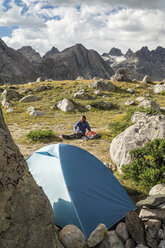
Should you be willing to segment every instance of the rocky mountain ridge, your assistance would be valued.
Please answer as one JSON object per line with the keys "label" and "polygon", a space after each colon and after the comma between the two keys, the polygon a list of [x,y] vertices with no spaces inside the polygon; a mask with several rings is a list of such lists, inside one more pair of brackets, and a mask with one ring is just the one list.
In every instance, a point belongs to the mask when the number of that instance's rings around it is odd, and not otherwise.
{"label": "rocky mountain ridge", "polygon": [[[109,63],[110,65],[115,71],[120,68],[126,68],[130,69],[133,78],[140,80],[146,75],[150,75],[153,79],[154,80],[163,80],[165,77],[165,48],[159,46],[154,50],[149,50],[147,46],[144,47],[143,47],[139,50],[135,52],[134,52],[130,49],[127,51],[123,59],[123,55],[118,56],[116,52],[116,57],[110,53],[108,54],[104,53],[103,56]],[[113,47],[113,52],[114,50],[116,51],[120,50],[116,48],[114,49]]]}

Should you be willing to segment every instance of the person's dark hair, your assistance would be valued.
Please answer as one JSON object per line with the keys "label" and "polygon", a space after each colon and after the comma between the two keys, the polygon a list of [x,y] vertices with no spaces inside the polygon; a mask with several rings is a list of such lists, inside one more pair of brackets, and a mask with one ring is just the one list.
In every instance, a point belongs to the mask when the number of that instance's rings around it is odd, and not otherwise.
{"label": "person's dark hair", "polygon": [[86,116],[84,115],[81,116],[86,120]]}

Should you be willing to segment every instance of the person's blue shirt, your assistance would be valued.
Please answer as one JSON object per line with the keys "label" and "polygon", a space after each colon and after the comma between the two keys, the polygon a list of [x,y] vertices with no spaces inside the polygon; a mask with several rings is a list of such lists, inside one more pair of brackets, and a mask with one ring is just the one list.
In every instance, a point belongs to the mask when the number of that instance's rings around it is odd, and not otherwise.
{"label": "person's blue shirt", "polygon": [[83,122],[82,121],[78,121],[74,127],[74,131],[78,130],[76,131],[81,132],[85,135],[86,131],[87,128],[89,132],[90,130],[91,132],[91,129],[87,121]]}

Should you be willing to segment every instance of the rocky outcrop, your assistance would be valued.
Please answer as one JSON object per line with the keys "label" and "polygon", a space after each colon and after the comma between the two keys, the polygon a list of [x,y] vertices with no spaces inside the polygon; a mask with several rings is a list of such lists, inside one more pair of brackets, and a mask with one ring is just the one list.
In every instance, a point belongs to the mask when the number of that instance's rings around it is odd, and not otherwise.
{"label": "rocky outcrop", "polygon": [[145,109],[149,108],[156,111],[160,111],[160,108],[158,104],[154,101],[148,99],[144,99],[144,100],[140,102],[139,106],[143,107]]}
{"label": "rocky outcrop", "polygon": [[39,71],[41,76],[46,76],[53,79],[57,80],[61,80],[66,79],[73,80],[77,78],[79,76],[84,78],[89,79],[93,78],[95,76],[103,78],[108,79],[112,76],[113,72],[111,68],[96,51],[86,49],[83,45],[79,44],[75,45],[75,46],[68,48],[52,57],[44,58],[41,62],[38,68],[38,72]]}
{"label": "rocky outcrop", "polygon": [[143,79],[143,83],[152,83],[152,78],[148,75],[146,75]]}
{"label": "rocky outcrop", "polygon": [[60,53],[58,49],[56,47],[52,47],[52,49],[46,53],[43,57],[44,59],[50,57],[52,57],[57,54]]}
{"label": "rocky outcrop", "polygon": [[123,56],[123,54],[120,49],[113,47],[110,51],[109,53],[103,53],[102,57],[103,56]]}
{"label": "rocky outcrop", "polygon": [[165,48],[159,46],[154,50],[149,51],[148,47],[143,47],[139,50],[135,52],[133,52],[129,49],[125,55],[125,60],[118,61],[118,57],[112,59],[111,57],[107,56],[107,60],[114,70],[116,71],[120,68],[128,68],[131,72],[131,76],[132,78],[136,78],[137,80],[141,80],[143,79],[145,75],[149,75],[153,78],[152,79],[156,81],[160,80],[160,81],[164,79],[165,77]]}
{"label": "rocky outcrop", "polygon": [[32,102],[40,100],[39,99],[39,97],[33,95],[33,94],[29,94],[31,95],[28,95],[20,99],[20,102]]}
{"label": "rocky outcrop", "polygon": [[28,59],[23,56],[20,52],[8,47],[0,38],[0,84],[11,83],[26,83],[31,80],[35,80],[36,79],[38,75],[32,64],[30,63]]}
{"label": "rocky outcrop", "polygon": [[28,59],[28,60],[32,65],[36,65],[41,61],[41,57],[39,53],[34,50],[31,46],[23,46],[23,47],[17,50],[18,51],[26,58]]}
{"label": "rocky outcrop", "polygon": [[151,141],[155,139],[156,138],[165,138],[165,116],[161,115],[154,115],[152,116],[144,116],[138,120],[135,124],[129,127],[123,132],[114,138],[110,146],[110,155],[112,160],[116,165],[120,167],[125,164],[127,164],[131,162],[131,157],[129,153],[132,149],[141,147],[145,145],[146,143]]}
{"label": "rocky outcrop", "polygon": [[27,165],[17,146],[14,143],[3,118],[1,108],[0,111],[0,185],[0,247],[5,248],[27,248],[32,247],[43,248],[63,248],[58,239],[54,223],[54,218],[50,203],[49,202],[43,191],[35,182],[28,170]]}

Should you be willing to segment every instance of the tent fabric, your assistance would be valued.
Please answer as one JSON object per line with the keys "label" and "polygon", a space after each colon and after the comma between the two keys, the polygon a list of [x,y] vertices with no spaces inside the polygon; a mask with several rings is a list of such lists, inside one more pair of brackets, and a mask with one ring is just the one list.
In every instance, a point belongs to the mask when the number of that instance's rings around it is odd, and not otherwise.
{"label": "tent fabric", "polygon": [[68,224],[73,224],[79,227],[84,233],[87,238],[89,236],[99,223],[104,223],[108,229],[115,224],[125,216],[127,212],[137,209],[136,207],[124,189],[115,177],[103,163],[90,153],[82,149],[75,146],[62,144],[54,144],[42,148],[35,152],[29,157],[27,159],[28,166],[30,171],[38,185],[42,187],[52,206],[55,218],[55,224],[61,227],[63,227]]}

